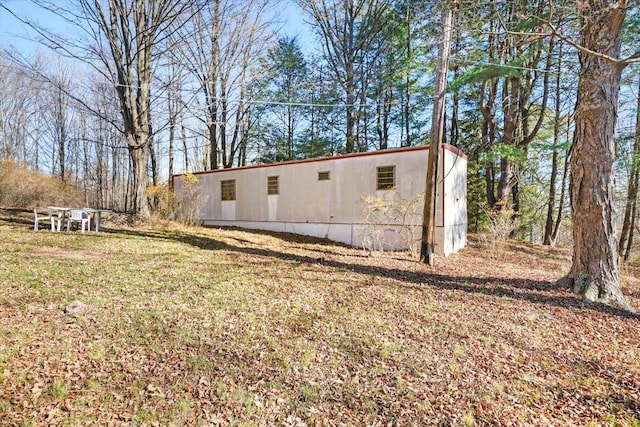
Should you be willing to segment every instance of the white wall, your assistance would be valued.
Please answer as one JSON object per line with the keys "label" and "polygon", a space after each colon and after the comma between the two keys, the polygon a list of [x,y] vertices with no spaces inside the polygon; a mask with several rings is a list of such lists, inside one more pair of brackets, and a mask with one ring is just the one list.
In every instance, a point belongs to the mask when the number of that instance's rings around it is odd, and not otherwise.
{"label": "white wall", "polygon": [[[320,237],[357,246],[361,246],[371,227],[363,222],[363,196],[374,196],[382,200],[408,200],[425,191],[428,146],[355,154],[335,157],[196,173],[206,202],[201,212],[202,223],[206,225],[231,226],[289,232]],[[436,253],[445,254],[454,252],[466,244],[466,157],[455,148],[446,146],[440,158],[436,230]],[[400,236],[402,226],[389,223],[375,226],[382,231],[386,249],[406,249],[406,241]],[[379,166],[395,166],[395,190],[377,191],[376,173]],[[221,181],[236,179],[236,201],[221,201]],[[269,176],[279,176],[279,195],[267,195],[267,180]],[[174,188],[180,197],[182,176],[174,176]],[[330,181],[318,181],[318,172],[330,172]],[[418,208],[421,217],[414,217],[416,228],[421,224],[422,204]]]}
{"label": "white wall", "polygon": [[467,162],[465,156],[461,153],[457,153],[447,148],[443,152],[442,166],[439,173],[439,191],[445,195],[442,201],[445,214],[441,216],[436,228],[436,245],[442,244],[444,248],[437,248],[436,253],[447,254],[456,252],[467,244]]}

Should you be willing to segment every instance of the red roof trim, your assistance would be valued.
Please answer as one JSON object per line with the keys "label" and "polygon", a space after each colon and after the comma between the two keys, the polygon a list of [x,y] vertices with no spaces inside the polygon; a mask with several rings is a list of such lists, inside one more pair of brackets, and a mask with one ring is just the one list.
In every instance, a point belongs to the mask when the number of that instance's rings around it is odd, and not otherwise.
{"label": "red roof trim", "polygon": [[464,159],[465,160],[467,160],[467,155],[462,152],[461,149],[458,148],[454,146],[447,144],[443,144],[443,148]]}
{"label": "red roof trim", "polygon": [[[396,149],[371,151],[372,152],[357,153],[353,153],[337,156],[314,158],[275,163],[263,164],[232,168],[218,169],[205,171],[195,172],[191,174],[196,175],[237,171],[252,169],[265,168],[289,165],[320,162],[340,160],[349,158],[381,155],[394,153],[415,151],[428,150],[430,146],[415,146]],[[443,144],[443,148],[459,156],[466,160],[467,156],[459,149],[448,144]],[[172,179],[178,176],[186,175],[184,173],[172,175]]]}

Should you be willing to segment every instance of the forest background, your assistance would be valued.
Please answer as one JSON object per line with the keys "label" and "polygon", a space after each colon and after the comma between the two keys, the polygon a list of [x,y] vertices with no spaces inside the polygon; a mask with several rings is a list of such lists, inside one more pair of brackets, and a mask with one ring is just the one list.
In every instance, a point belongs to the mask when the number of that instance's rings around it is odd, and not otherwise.
{"label": "forest background", "polygon": [[[26,205],[25,179],[16,170],[27,170],[49,176],[62,187],[79,189],[85,204],[148,215],[147,208],[162,210],[172,174],[428,144],[432,107],[440,12],[437,3],[424,1],[359,0],[340,8],[333,2],[302,0],[287,3],[267,0],[149,1],[143,14],[119,22],[98,6],[107,3],[124,17],[137,3],[123,0],[62,2],[14,0],[0,3],[2,46],[0,54],[0,162],[0,205]],[[554,244],[571,240],[568,181],[580,63],[577,50],[570,43],[580,38],[580,12],[573,1],[555,2],[552,16],[547,1],[459,1],[452,41],[446,109],[445,142],[461,148],[469,157],[469,231],[495,230],[536,243]],[[623,232],[619,250],[628,256],[633,242],[638,176],[640,77],[637,64],[623,71],[617,125],[616,192]],[[622,52],[630,54],[638,50],[638,8],[630,6],[624,24]],[[550,23],[558,32],[554,37],[541,37],[542,28]],[[37,49],[23,39],[37,40]]]}

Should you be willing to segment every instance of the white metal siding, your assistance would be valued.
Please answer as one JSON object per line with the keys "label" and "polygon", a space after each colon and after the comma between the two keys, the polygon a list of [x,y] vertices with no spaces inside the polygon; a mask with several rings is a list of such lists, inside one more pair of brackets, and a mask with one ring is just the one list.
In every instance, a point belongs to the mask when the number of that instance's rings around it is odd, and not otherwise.
{"label": "white metal siding", "polygon": [[[197,174],[206,202],[202,210],[202,220],[205,225],[233,225],[249,228],[283,231],[316,236],[358,246],[362,244],[361,237],[363,212],[362,197],[373,195],[382,199],[398,197],[404,199],[410,199],[425,191],[426,171],[428,147],[377,152],[315,160],[214,171]],[[458,250],[466,244],[466,159],[452,150],[444,149],[440,158],[436,218],[436,252],[445,255]],[[376,174],[378,166],[395,166],[396,189],[377,191]],[[236,201],[220,201],[220,181],[236,179]],[[392,249],[402,249],[406,244],[399,237],[400,224],[390,224],[387,239]],[[279,176],[279,195],[267,195],[267,180],[269,176]],[[182,176],[174,176],[174,190],[179,196]],[[318,172],[330,172],[330,180],[318,181]],[[418,218],[415,225],[419,227],[422,219]]]}

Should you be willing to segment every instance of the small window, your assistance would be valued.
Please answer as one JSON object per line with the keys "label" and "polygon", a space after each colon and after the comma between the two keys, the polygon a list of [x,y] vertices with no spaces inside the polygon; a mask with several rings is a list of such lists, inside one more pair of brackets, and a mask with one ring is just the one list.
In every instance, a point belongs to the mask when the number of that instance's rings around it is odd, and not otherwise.
{"label": "small window", "polygon": [[395,187],[395,166],[385,166],[377,168],[377,190],[386,190],[391,189]]}
{"label": "small window", "polygon": [[277,176],[269,176],[267,179],[267,191],[268,195],[278,195],[279,193],[279,177]]}
{"label": "small window", "polygon": [[222,180],[221,183],[221,200],[226,201],[231,201],[236,200],[236,180]]}
{"label": "small window", "polygon": [[330,172],[328,171],[324,171],[326,172],[319,172],[318,175],[318,180],[321,181],[326,180],[330,180]]}

